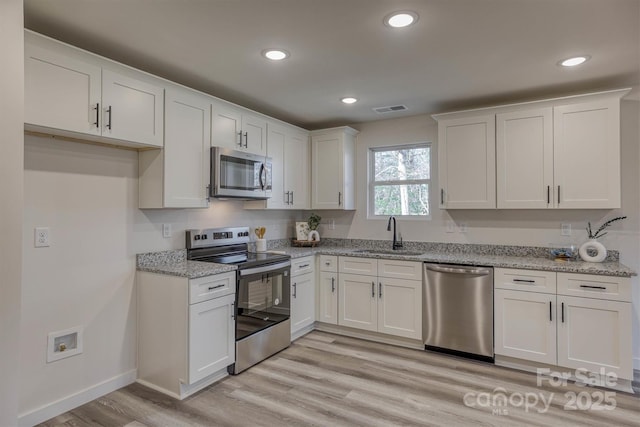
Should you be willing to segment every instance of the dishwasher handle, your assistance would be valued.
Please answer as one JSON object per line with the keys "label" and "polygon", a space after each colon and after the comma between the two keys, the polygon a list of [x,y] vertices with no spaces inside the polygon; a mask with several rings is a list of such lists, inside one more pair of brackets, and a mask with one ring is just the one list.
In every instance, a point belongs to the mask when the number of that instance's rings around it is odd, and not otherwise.
{"label": "dishwasher handle", "polygon": [[428,264],[424,267],[428,270],[437,272],[441,273],[460,274],[486,275],[491,274],[491,270],[484,268],[471,267],[455,266],[456,267],[438,265]]}

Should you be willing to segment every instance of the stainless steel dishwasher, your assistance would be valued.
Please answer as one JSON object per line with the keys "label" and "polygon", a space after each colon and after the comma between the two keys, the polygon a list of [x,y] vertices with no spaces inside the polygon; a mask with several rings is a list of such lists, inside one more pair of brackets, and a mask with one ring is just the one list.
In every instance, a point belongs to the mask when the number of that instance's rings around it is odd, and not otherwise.
{"label": "stainless steel dishwasher", "polygon": [[426,292],[423,292],[423,336],[426,349],[438,351],[493,362],[494,358],[493,325],[493,267],[484,267],[424,263]]}

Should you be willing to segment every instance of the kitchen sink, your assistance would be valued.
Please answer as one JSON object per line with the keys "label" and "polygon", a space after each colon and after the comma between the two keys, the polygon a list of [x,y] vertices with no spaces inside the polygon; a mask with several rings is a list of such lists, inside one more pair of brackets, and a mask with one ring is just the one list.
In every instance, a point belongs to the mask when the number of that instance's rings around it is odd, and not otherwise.
{"label": "kitchen sink", "polygon": [[424,253],[418,251],[396,250],[372,249],[364,249],[360,250],[357,250],[353,253],[371,254],[390,255],[397,255],[414,256],[421,255]]}

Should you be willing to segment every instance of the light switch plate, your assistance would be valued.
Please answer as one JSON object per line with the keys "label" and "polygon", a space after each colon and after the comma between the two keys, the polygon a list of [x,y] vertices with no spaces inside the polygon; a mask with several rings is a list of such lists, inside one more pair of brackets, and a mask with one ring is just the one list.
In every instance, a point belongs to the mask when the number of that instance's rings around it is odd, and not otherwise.
{"label": "light switch plate", "polygon": [[163,237],[166,238],[170,238],[172,234],[171,224],[163,224]]}
{"label": "light switch plate", "polygon": [[455,231],[455,225],[454,221],[448,220],[446,222],[446,233],[454,233]]}
{"label": "light switch plate", "polygon": [[570,236],[571,234],[571,224],[569,223],[565,223],[561,224],[561,235],[564,236]]}

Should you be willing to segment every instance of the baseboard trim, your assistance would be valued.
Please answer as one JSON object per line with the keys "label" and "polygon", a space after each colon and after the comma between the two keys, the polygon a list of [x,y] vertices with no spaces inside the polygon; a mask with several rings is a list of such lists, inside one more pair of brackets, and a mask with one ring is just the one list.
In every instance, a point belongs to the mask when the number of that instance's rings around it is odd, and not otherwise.
{"label": "baseboard trim", "polygon": [[311,332],[315,329],[315,324],[311,324],[297,331],[291,335],[291,340],[292,342],[297,339]]}
{"label": "baseboard trim", "polygon": [[18,427],[30,427],[48,420],[109,393],[133,383],[137,375],[137,370],[134,369],[82,390],[33,410],[20,414],[18,418]]}
{"label": "baseboard trim", "polygon": [[365,331],[348,327],[324,323],[316,321],[314,330],[317,330],[355,338],[408,348],[415,349],[424,350],[424,344],[421,340],[399,337],[395,337],[390,335],[373,332]]}

